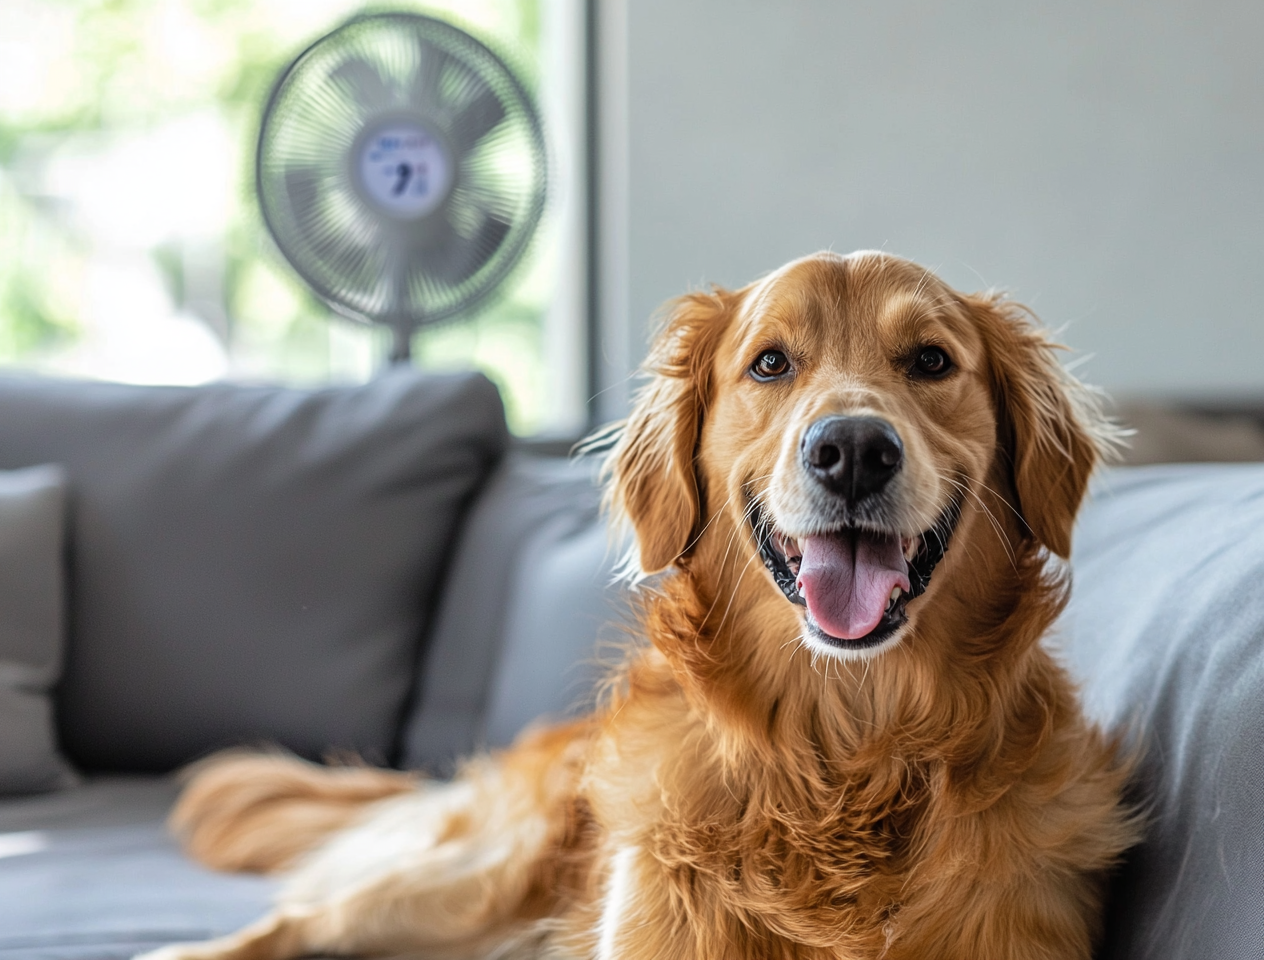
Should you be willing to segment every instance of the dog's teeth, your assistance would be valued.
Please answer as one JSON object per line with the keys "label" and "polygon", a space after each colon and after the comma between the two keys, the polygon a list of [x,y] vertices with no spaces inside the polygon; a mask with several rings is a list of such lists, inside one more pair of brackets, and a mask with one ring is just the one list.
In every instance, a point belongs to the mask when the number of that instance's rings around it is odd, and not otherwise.
{"label": "dog's teeth", "polygon": [[897,601],[901,593],[901,589],[897,586],[892,589],[889,598],[891,602]]}

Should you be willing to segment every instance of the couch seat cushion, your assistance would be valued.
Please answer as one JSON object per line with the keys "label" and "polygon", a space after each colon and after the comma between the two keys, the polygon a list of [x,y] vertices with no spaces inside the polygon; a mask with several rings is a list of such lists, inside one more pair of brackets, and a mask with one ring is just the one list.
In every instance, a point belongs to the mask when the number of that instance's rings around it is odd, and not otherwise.
{"label": "couch seat cushion", "polygon": [[116,778],[97,781],[53,795],[0,801],[0,960],[118,960],[171,942],[203,939],[228,933],[261,916],[268,907],[277,882],[253,876],[214,874],[183,858],[162,824],[177,791],[173,782],[159,778]]}

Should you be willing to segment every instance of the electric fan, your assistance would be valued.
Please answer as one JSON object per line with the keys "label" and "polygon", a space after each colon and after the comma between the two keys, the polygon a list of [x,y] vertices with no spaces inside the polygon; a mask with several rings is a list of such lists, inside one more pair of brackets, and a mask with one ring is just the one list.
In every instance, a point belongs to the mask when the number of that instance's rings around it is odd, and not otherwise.
{"label": "electric fan", "polygon": [[471,309],[495,291],[520,259],[543,213],[546,177],[545,147],[539,119],[524,88],[506,64],[480,41],[444,21],[413,13],[382,13],[357,16],[310,45],[280,76],[265,110],[257,150],[257,190],[265,221],[280,250],[302,278],[337,312],[357,321],[385,324],[393,330],[392,362],[407,361],[414,330]]}

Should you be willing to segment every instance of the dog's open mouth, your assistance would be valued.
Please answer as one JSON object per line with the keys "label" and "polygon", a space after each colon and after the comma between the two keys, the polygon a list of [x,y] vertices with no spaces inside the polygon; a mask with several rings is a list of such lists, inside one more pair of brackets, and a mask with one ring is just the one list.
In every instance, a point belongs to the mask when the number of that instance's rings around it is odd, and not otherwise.
{"label": "dog's open mouth", "polygon": [[750,517],[763,562],[786,597],[792,602],[807,607],[809,628],[818,640],[841,649],[860,650],[880,644],[907,622],[907,603],[926,591],[934,568],[943,557],[960,515],[959,503],[952,501],[930,529],[911,537],[862,528],[849,527],[795,539],[776,529],[756,502],[751,504]]}

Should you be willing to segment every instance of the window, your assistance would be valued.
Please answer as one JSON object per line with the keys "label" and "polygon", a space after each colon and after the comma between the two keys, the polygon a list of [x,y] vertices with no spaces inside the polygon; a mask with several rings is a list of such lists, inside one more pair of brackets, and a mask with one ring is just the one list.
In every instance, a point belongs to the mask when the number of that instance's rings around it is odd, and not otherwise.
{"label": "window", "polygon": [[[386,334],[339,319],[307,291],[271,245],[253,197],[253,146],[264,101],[279,70],[308,43],[360,9],[353,0],[117,0],[107,3],[6,0],[0,7],[0,363],[48,372],[142,383],[199,383],[221,378],[309,383],[368,379],[389,348]],[[495,48],[509,53],[541,110],[550,142],[550,204],[533,248],[500,299],[477,316],[418,334],[414,361],[425,368],[483,368],[502,388],[512,428],[519,434],[575,434],[584,424],[583,250],[581,201],[582,7],[580,0],[439,0],[414,8],[467,26]]]}

